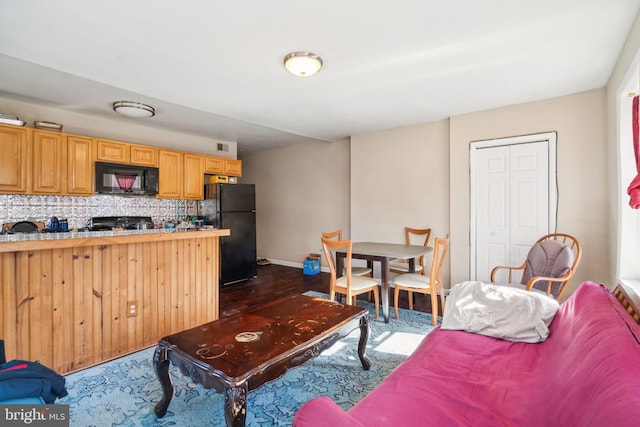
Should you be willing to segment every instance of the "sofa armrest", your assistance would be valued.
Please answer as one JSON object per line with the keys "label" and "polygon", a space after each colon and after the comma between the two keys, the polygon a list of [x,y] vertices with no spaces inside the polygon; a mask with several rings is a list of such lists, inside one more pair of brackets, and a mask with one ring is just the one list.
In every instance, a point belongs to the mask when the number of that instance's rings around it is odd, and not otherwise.
{"label": "sofa armrest", "polygon": [[329,425],[333,427],[365,427],[361,423],[352,417],[335,403],[334,401],[327,397],[318,397],[309,401],[300,408],[293,419],[292,427],[306,427],[310,426],[325,427]]}

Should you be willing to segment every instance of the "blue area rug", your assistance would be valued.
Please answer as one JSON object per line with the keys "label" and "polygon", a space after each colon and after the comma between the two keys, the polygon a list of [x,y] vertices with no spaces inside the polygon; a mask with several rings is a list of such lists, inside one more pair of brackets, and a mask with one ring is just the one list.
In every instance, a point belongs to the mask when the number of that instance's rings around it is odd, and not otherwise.
{"label": "blue area rug", "polygon": [[[371,329],[365,354],[370,358],[372,365],[369,371],[363,370],[357,354],[357,346],[360,333],[357,329],[315,358],[289,371],[278,379],[248,393],[246,422],[248,426],[290,426],[296,411],[306,402],[314,397],[328,396],[345,409],[352,407],[378,384],[417,347],[419,343],[433,328],[430,314],[401,309],[399,321],[391,314],[390,323],[385,324],[382,319],[374,320],[375,312],[371,303],[358,301],[358,305],[369,306],[371,318]],[[159,420],[152,410],[163,395],[152,364],[154,347],[72,374],[66,376],[68,396],[55,402],[70,405],[70,426],[185,426],[224,426],[224,399],[222,395],[194,383],[171,365],[169,372],[175,391],[166,415]],[[313,292],[306,292],[312,296],[327,296]]]}

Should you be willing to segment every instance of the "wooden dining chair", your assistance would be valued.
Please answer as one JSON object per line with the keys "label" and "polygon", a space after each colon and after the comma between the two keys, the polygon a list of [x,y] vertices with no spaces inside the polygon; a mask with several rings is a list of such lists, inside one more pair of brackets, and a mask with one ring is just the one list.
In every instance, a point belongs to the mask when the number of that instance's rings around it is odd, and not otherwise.
{"label": "wooden dining chair", "polygon": [[569,234],[559,233],[551,233],[539,238],[529,251],[527,258],[521,266],[497,266],[492,269],[490,279],[492,283],[496,283],[497,274],[502,270],[508,270],[507,283],[514,286],[513,272],[521,273],[521,280],[514,285],[529,291],[538,290],[560,301],[581,260],[581,246],[577,239]]}
{"label": "wooden dining chair", "polygon": [[[422,229],[418,229],[407,227],[405,227],[405,241],[407,245],[415,244],[414,241],[420,236],[420,241],[425,247],[429,244],[432,228]],[[409,273],[409,260],[401,259],[391,260],[389,264],[389,271],[398,274]],[[421,255],[420,259],[415,262],[415,267],[414,272],[425,275],[425,257]]]}
{"label": "wooden dining chair", "polygon": [[[357,276],[367,276],[372,277],[372,269],[367,267],[353,266],[351,268],[351,274]],[[339,229],[335,231],[329,232],[323,232],[322,237],[335,240],[343,240],[342,235],[342,230]],[[344,272],[341,273],[344,274]]]}
{"label": "wooden dining chair", "polygon": [[438,294],[440,295],[440,299],[443,315],[445,303],[444,295],[445,291],[443,287],[442,276],[442,272],[449,245],[449,235],[443,238],[436,238],[435,241],[429,276],[415,273],[408,273],[402,274],[394,278],[394,304],[396,319],[399,319],[398,303],[400,290],[406,290],[409,294],[409,308],[413,311],[413,306],[412,293],[415,292],[431,296],[432,316],[432,324],[436,326],[438,315]]}
{"label": "wooden dining chair", "polygon": [[[329,299],[333,301],[336,293],[345,295],[346,305],[356,305],[357,295],[372,292],[374,297],[375,305],[375,317],[378,318],[379,310],[379,304],[378,281],[374,278],[362,276],[356,276],[352,274],[351,262],[352,262],[352,240],[334,240],[323,236],[321,239],[324,251],[331,273],[330,284]],[[342,250],[346,252],[344,274],[338,275],[336,269],[335,260],[330,251]]]}

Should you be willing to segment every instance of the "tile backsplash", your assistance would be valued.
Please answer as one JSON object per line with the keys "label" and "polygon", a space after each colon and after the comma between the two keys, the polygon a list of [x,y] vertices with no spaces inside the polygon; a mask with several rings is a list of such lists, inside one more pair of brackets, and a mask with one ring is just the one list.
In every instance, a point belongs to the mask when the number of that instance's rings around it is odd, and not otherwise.
{"label": "tile backsplash", "polygon": [[12,195],[0,194],[0,224],[21,221],[40,221],[46,224],[52,216],[68,219],[70,229],[75,228],[79,229],[85,227],[90,217],[105,216],[118,216],[122,215],[135,216],[151,216],[155,222],[160,222],[182,219],[197,215],[198,201],[192,200],[158,199],[147,197],[129,197],[105,195],[101,195],[86,197],[66,196]]}

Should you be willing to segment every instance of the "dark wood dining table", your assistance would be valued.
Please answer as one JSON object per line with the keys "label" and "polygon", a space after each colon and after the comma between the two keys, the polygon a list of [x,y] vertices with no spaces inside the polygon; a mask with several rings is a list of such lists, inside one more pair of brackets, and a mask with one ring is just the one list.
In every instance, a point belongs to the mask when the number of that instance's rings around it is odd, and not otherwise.
{"label": "dark wood dining table", "polygon": [[[408,260],[409,264],[409,272],[415,272],[415,259],[427,255],[433,251],[433,248],[421,245],[413,245],[373,242],[354,242],[352,245],[352,259],[361,259],[366,260],[369,268],[373,269],[373,262],[380,262],[381,270],[381,302],[383,315],[385,323],[389,322],[390,281],[389,262],[394,259],[401,259]],[[344,259],[346,256],[346,251],[336,251],[336,267],[337,271],[343,271],[344,263]]]}

